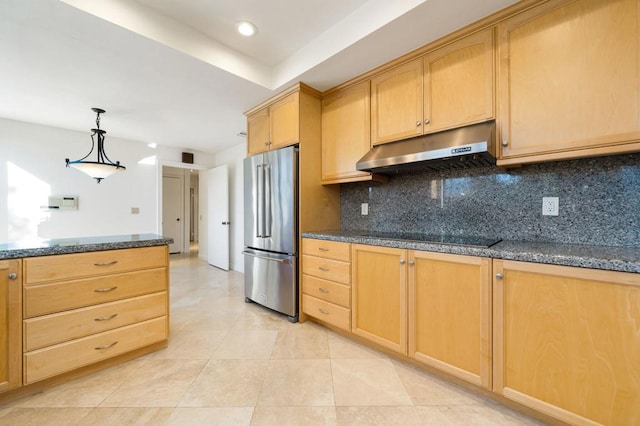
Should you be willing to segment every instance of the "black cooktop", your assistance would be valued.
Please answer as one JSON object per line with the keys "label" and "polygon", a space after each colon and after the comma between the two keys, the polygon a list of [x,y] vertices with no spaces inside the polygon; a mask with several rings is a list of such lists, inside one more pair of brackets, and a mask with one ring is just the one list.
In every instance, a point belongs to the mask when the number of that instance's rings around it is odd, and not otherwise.
{"label": "black cooktop", "polygon": [[367,236],[377,238],[404,240],[451,245],[469,246],[476,247],[488,248],[496,244],[502,240],[497,238],[470,236],[448,235],[413,233],[379,232],[368,232]]}

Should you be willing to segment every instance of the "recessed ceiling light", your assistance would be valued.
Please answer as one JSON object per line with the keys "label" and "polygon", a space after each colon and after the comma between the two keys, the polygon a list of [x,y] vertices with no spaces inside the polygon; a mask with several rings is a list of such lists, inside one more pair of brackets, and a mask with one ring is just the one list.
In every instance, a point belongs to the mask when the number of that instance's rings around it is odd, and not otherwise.
{"label": "recessed ceiling light", "polygon": [[237,31],[242,35],[248,37],[253,36],[257,31],[257,29],[255,25],[250,22],[246,21],[241,21],[236,24]]}

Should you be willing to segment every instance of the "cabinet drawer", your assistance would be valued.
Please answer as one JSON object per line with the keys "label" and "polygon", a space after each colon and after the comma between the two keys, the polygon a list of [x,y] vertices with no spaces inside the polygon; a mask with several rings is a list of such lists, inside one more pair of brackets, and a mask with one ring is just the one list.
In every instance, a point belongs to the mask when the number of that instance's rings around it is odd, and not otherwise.
{"label": "cabinet drawer", "polygon": [[108,331],[68,342],[25,353],[24,358],[24,383],[29,384],[69,371],[113,357],[155,343],[166,340],[168,335],[167,316],[158,318]]}
{"label": "cabinet drawer", "polygon": [[346,243],[305,238],[302,242],[302,254],[343,261],[346,262],[350,262],[350,243]]}
{"label": "cabinet drawer", "polygon": [[303,312],[324,322],[345,330],[350,331],[351,327],[350,323],[351,319],[351,312],[350,310],[305,294],[303,294],[302,302],[303,304]]}
{"label": "cabinet drawer", "polygon": [[167,292],[157,293],[89,307],[24,320],[24,348],[25,352],[113,329],[138,322],[162,316],[167,315]]}
{"label": "cabinet drawer", "polygon": [[303,255],[303,261],[302,272],[305,274],[328,280],[335,281],[343,284],[350,285],[350,263],[343,262],[330,259],[326,259],[313,256]]}
{"label": "cabinet drawer", "polygon": [[167,290],[167,268],[158,268],[149,270],[119,274],[109,276],[33,286],[24,287],[24,314],[25,318],[114,301],[131,297]]}
{"label": "cabinet drawer", "polygon": [[41,283],[58,280],[72,279],[130,271],[167,266],[167,246],[162,246],[102,251],[62,255],[45,256],[25,259],[24,275],[25,285]]}
{"label": "cabinet drawer", "polygon": [[351,289],[349,286],[339,284],[329,281],[306,275],[303,275],[302,280],[302,291],[306,294],[350,309],[351,299],[350,301]]}

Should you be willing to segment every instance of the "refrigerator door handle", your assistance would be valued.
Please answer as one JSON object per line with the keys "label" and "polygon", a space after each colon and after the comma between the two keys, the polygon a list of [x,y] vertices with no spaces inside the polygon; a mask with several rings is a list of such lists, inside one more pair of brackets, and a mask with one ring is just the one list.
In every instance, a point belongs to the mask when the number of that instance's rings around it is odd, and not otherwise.
{"label": "refrigerator door handle", "polygon": [[280,263],[287,264],[291,262],[287,259],[281,259],[270,257],[257,255],[253,253],[245,251],[243,251],[242,254],[245,255],[265,260],[278,262]]}
{"label": "refrigerator door handle", "polygon": [[271,176],[271,168],[268,164],[264,164],[264,177],[265,189],[263,193],[264,195],[264,212],[263,210],[264,220],[263,237],[267,238],[271,238],[272,222],[272,201],[273,193],[272,195]]}
{"label": "refrigerator door handle", "polygon": [[262,229],[264,221],[264,205],[263,201],[264,193],[264,181],[263,166],[259,164],[256,166],[255,183],[255,187],[257,192],[255,200],[256,204],[256,229],[257,235],[255,236],[259,238],[263,237],[263,233]]}

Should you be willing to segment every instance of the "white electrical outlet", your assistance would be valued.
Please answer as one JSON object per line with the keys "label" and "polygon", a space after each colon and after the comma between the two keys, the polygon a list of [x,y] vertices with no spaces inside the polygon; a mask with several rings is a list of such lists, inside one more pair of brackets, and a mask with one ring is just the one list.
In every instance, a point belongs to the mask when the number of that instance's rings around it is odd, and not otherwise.
{"label": "white electrical outlet", "polygon": [[368,215],[368,203],[362,203],[361,206],[361,215]]}
{"label": "white electrical outlet", "polygon": [[542,216],[559,216],[559,197],[543,197]]}

